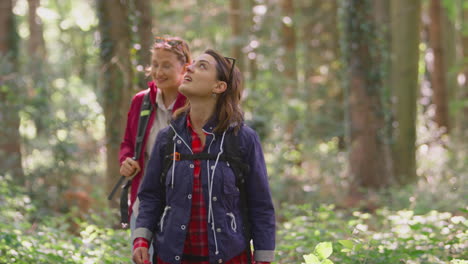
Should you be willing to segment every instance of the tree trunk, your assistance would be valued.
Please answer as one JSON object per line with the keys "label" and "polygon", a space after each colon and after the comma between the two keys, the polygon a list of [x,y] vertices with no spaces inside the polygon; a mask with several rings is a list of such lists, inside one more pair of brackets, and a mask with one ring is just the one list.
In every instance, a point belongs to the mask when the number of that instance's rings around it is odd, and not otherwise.
{"label": "tree trunk", "polygon": [[294,95],[297,88],[297,72],[296,61],[297,63],[296,54],[296,37],[294,19],[294,9],[293,0],[281,0],[282,18],[282,41],[284,48],[283,61],[284,71],[284,75],[286,78],[285,95],[287,99],[291,99]]}
{"label": "tree trunk", "polygon": [[455,25],[456,18],[453,19],[449,18],[448,10],[446,8],[442,8],[442,24],[443,28],[442,32],[443,48],[446,82],[447,91],[448,111],[450,130],[451,134],[455,134],[454,129],[456,125],[455,113],[451,107],[452,103],[456,102],[457,80],[457,35]]}
{"label": "tree trunk", "polygon": [[[282,39],[283,49],[282,62],[284,81],[281,85],[283,86],[287,115],[284,136],[288,146],[293,150],[297,149],[297,142],[294,141],[295,136],[294,136],[297,123],[297,115],[293,109],[290,101],[297,96],[297,82],[296,35],[294,16],[295,12],[294,9],[293,0],[281,0],[282,26]],[[296,165],[302,163],[298,161]]]}
{"label": "tree trunk", "polygon": [[[255,47],[252,47],[249,42],[249,52],[247,58],[248,58],[250,83],[251,87],[252,90],[256,90],[256,84],[258,72],[257,57],[257,53]],[[255,29],[255,25],[253,9],[255,5],[255,0],[249,0],[249,20],[251,24],[249,24],[250,28],[251,40],[255,40],[255,35],[257,34],[257,30]]]}
{"label": "tree trunk", "polygon": [[417,180],[416,169],[416,105],[418,91],[418,67],[419,53],[421,4],[420,0],[409,1],[403,0],[391,0],[391,34],[392,40],[391,45],[392,59],[390,71],[391,81],[391,87],[395,101],[393,107],[395,128],[394,133],[393,158],[395,175],[400,184],[405,184],[413,182]]}
{"label": "tree trunk", "polygon": [[1,170],[0,175],[10,174],[15,181],[21,185],[25,185],[25,179],[22,167],[21,144],[21,137],[19,131],[20,122],[19,113],[21,105],[19,99],[22,95],[16,82],[19,77],[17,72],[18,56],[18,38],[13,10],[13,2],[10,0],[2,0],[0,3],[0,93],[0,124],[2,124],[0,131],[0,166]]}
{"label": "tree trunk", "polygon": [[47,120],[51,117],[49,108],[50,96],[48,79],[47,68],[47,54],[45,42],[43,34],[43,28],[41,19],[37,14],[37,10],[40,6],[40,0],[28,0],[28,23],[30,35],[28,41],[28,53],[29,55],[28,70],[29,75],[32,81],[32,86],[28,88],[33,95],[32,102],[36,109],[35,109],[33,118],[38,136],[49,136]]}
{"label": "tree trunk", "polygon": [[40,18],[37,14],[37,10],[40,5],[40,0],[28,0],[28,8],[29,6],[28,15],[28,22],[30,34],[28,44],[28,49],[29,55],[33,57],[38,60],[46,58],[46,52],[45,43],[43,35],[43,31],[42,22]]}
{"label": "tree trunk", "polygon": [[137,54],[138,61],[137,70],[137,84],[139,89],[147,89],[147,80],[145,72],[145,68],[151,64],[151,47],[153,42],[152,23],[151,1],[143,0],[135,0],[135,5],[137,20],[137,31],[139,40],[140,48]]}
{"label": "tree trunk", "polygon": [[381,136],[384,126],[383,110],[381,102],[382,82],[381,72],[382,67],[374,51],[379,50],[376,40],[375,23],[371,17],[372,8],[370,0],[347,0],[342,3],[344,31],[343,51],[347,70],[346,79],[347,85],[348,119],[349,127],[348,134],[350,150],[349,157],[350,175],[354,183],[352,189],[356,187],[373,188],[380,188],[388,185],[390,180],[387,176],[385,157],[385,143]]}
{"label": "tree trunk", "polygon": [[466,141],[468,137],[468,75],[468,62],[466,61],[468,57],[468,25],[466,21],[468,21],[468,8],[464,8],[461,21],[466,22],[463,26],[463,32],[461,37],[462,51],[463,56],[462,57],[462,65],[463,65],[461,78],[459,90],[457,97],[458,101],[464,102],[462,109],[460,109],[458,117],[459,131],[460,138],[463,143],[468,145]]}
{"label": "tree trunk", "polygon": [[429,42],[433,52],[433,62],[431,83],[433,91],[433,101],[436,107],[435,116],[435,121],[440,128],[444,127],[448,133],[450,128],[449,125],[448,102],[447,88],[446,84],[445,58],[443,46],[442,31],[442,15],[441,17],[442,9],[440,0],[431,0],[429,10],[430,17],[429,34]]}
{"label": "tree trunk", "polygon": [[[107,158],[106,162],[107,168],[106,179],[107,191],[110,191],[113,185],[119,177],[119,166],[118,157],[119,149],[125,126],[126,116],[129,106],[130,98],[132,87],[132,65],[130,61],[130,25],[128,17],[128,7],[124,2],[117,0],[97,0],[97,4],[99,17],[99,28],[101,36],[100,50],[101,64],[101,85],[102,97],[100,101],[104,109],[105,123]],[[111,205],[116,206],[115,200]]]}
{"label": "tree trunk", "polygon": [[242,17],[241,0],[230,0],[230,4],[229,19],[231,27],[231,35],[232,39],[231,46],[231,53],[234,58],[236,58],[236,64],[242,72],[244,65],[244,58],[242,50],[243,42]]}

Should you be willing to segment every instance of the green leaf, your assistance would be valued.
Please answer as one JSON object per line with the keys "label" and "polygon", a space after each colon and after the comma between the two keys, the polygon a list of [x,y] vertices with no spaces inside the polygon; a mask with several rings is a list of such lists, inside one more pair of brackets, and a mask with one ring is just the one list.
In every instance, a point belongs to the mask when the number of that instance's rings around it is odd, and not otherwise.
{"label": "green leaf", "polygon": [[303,258],[305,259],[306,263],[307,264],[320,264],[320,260],[313,254],[308,254],[310,255],[304,255]]}
{"label": "green leaf", "polygon": [[320,264],[334,264],[331,260],[327,259],[323,260]]}
{"label": "green leaf", "polygon": [[347,249],[353,249],[353,248],[355,244],[353,241],[349,240],[339,240],[338,242],[342,245]]}
{"label": "green leaf", "polygon": [[332,244],[331,242],[320,242],[315,248],[315,254],[322,260],[326,259],[331,255],[333,251]]}

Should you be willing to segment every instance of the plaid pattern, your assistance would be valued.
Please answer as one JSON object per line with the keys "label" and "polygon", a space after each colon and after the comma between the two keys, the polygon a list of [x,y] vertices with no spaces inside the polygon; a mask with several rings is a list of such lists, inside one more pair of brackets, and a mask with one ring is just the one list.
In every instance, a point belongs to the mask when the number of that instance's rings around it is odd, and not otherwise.
{"label": "plaid pattern", "polygon": [[[209,256],[208,240],[207,209],[204,202],[200,178],[201,170],[201,164],[200,160],[194,160],[194,179],[192,195],[192,202],[191,217],[186,239],[184,245],[184,255],[201,256]],[[192,142],[192,150],[194,154],[202,152],[204,147],[202,144],[201,140],[194,130],[190,122],[189,115],[187,115],[187,126],[191,132]],[[226,264],[248,264],[247,253],[246,251],[226,262]],[[197,262],[182,260],[181,264],[209,264],[209,261],[199,261]],[[157,260],[157,264],[171,264],[166,262],[165,262],[158,258]],[[253,262],[251,263],[264,264],[269,264],[269,262]]]}

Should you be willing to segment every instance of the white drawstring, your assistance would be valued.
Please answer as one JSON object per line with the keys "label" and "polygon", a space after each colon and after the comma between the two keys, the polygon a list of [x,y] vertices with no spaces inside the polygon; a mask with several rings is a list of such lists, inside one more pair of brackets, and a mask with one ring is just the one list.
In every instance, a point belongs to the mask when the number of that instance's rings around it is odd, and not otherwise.
{"label": "white drawstring", "polygon": [[160,221],[160,230],[162,233],[163,229],[164,219],[169,209],[171,209],[171,207],[170,206],[166,206],[164,210],[163,214]]}
{"label": "white drawstring", "polygon": [[237,232],[237,227],[235,219],[235,215],[232,212],[228,213],[225,214],[231,217],[231,227],[234,232]]}
{"label": "white drawstring", "polygon": [[174,178],[175,170],[176,154],[176,144],[175,140],[177,136],[176,134],[173,139],[174,143],[173,144],[173,164],[172,169],[171,186],[173,190],[174,187]]}
{"label": "white drawstring", "polygon": [[176,139],[179,138],[185,145],[190,151],[193,155],[193,151],[192,150],[184,140],[177,132],[173,126],[172,127],[172,123],[170,126],[174,132],[175,134],[173,138],[172,137],[173,143],[173,162],[172,169],[171,184],[172,190],[174,187],[175,168],[176,144]]}
{"label": "white drawstring", "polygon": [[[209,202],[208,219],[208,223],[210,223],[210,218],[211,220],[211,226],[213,233],[216,251],[215,252],[216,255],[219,254],[215,225],[214,215],[212,207],[212,198],[213,182],[215,170],[218,164],[219,160],[220,157],[223,152],[223,144],[226,132],[227,131],[225,131],[222,136],[221,142],[220,145],[220,150],[218,154],[214,165],[212,170],[210,170],[210,166],[209,159],[207,162],[208,170],[208,174],[209,196]],[[210,152],[211,144],[214,140],[216,138],[213,138],[212,142],[211,142],[208,150],[208,154]],[[209,133],[211,134],[214,136],[214,133]],[[211,175],[210,177],[210,173],[211,171]]]}

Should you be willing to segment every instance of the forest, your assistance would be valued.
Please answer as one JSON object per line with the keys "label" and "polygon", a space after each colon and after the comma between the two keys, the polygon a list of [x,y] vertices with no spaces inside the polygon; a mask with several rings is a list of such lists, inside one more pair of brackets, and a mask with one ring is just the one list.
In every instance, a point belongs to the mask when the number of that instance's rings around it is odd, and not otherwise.
{"label": "forest", "polygon": [[468,263],[468,1],[464,0],[187,0],[181,1],[143,0],[0,0],[0,263],[131,263],[130,231],[120,225],[118,194],[109,202],[107,196],[120,176],[118,155],[132,95],[147,88],[146,67],[150,66],[150,50],[156,36],[177,36],[187,40],[195,57],[209,47],[235,58],[244,78],[242,105],[246,123],[258,133],[263,147],[276,214],[276,263],[328,264],[332,263],[371,264]]}

